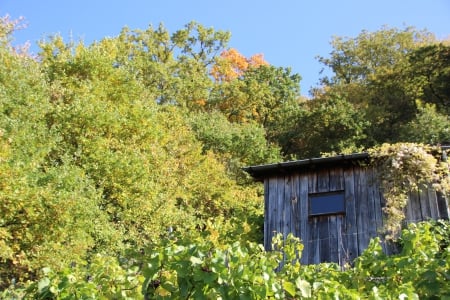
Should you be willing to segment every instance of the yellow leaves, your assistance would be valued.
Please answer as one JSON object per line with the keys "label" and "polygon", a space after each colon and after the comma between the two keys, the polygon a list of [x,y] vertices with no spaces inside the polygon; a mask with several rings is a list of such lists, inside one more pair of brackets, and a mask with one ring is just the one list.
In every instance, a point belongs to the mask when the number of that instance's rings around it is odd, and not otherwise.
{"label": "yellow leaves", "polygon": [[204,107],[206,104],[206,100],[204,99],[197,99],[199,100],[195,100],[194,102],[197,106]]}
{"label": "yellow leaves", "polygon": [[9,243],[8,240],[11,239],[11,234],[4,228],[0,228],[0,258],[1,260],[10,259],[13,257],[14,252]]}

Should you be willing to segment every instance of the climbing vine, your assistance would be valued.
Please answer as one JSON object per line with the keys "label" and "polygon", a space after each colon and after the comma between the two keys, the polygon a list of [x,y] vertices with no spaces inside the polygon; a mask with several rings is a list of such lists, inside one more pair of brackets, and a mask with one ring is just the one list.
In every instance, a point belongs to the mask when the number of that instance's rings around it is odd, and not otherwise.
{"label": "climbing vine", "polygon": [[399,232],[401,228],[401,224],[405,217],[404,209],[407,204],[409,193],[413,191],[419,191],[430,187],[438,191],[446,193],[450,190],[449,167],[446,161],[442,158],[447,154],[439,147],[435,147],[411,143],[399,143],[397,144],[384,144],[369,150],[372,164],[377,167],[379,177],[386,204],[384,208],[384,213],[386,214],[385,227],[387,238],[393,239]]}

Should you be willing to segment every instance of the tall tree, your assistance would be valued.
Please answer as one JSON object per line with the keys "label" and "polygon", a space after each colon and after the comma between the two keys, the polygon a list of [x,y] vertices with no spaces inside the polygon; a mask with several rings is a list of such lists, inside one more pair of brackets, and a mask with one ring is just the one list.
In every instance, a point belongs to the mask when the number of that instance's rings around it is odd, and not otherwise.
{"label": "tall tree", "polygon": [[417,113],[416,100],[418,96],[417,89],[411,89],[409,70],[411,62],[410,55],[424,45],[434,44],[436,40],[431,33],[424,31],[419,31],[409,27],[402,30],[385,27],[375,32],[362,31],[356,38],[335,38],[332,43],[334,49],[329,58],[319,57],[319,61],[323,63],[333,71],[333,76],[322,80],[323,84],[328,87],[321,92],[326,93],[330,92],[337,93],[361,110],[365,111],[366,117],[371,125],[365,132],[368,138],[366,145],[370,146],[377,143],[398,141],[400,127],[413,119]]}
{"label": "tall tree", "polygon": [[232,47],[231,49],[222,51],[216,62],[212,67],[210,72],[216,81],[224,81],[228,82],[240,77],[250,68],[256,68],[263,65],[269,65],[264,59],[262,54],[256,54],[249,58],[247,58]]}
{"label": "tall tree", "polygon": [[448,145],[450,142],[450,116],[437,112],[435,105],[426,103],[422,105],[419,101],[419,110],[415,118],[403,126],[399,132],[401,141],[429,144],[433,145],[444,144]]}
{"label": "tall tree", "polygon": [[[47,266],[57,269],[72,262],[76,263],[84,260],[86,254],[102,241],[114,240],[114,233],[98,207],[101,196],[84,170],[70,163],[70,156],[61,156],[58,161],[52,159],[52,153],[57,146],[61,138],[54,128],[49,128],[47,117],[56,112],[49,100],[49,91],[45,76],[41,73],[40,64],[25,53],[17,53],[8,42],[12,31],[4,27],[11,25],[8,19],[3,19],[0,23],[0,34],[8,34],[1,37],[0,57],[0,218],[0,286],[5,287],[10,283],[29,279],[36,275],[40,268]],[[62,164],[63,160],[69,164]]]}
{"label": "tall tree", "polygon": [[301,104],[301,109],[285,121],[291,125],[286,127],[284,131],[280,134],[279,141],[285,155],[301,158],[319,157],[327,153],[344,153],[355,152],[361,150],[365,136],[364,131],[368,124],[364,115],[359,111],[349,102],[336,96],[329,96],[306,101]]}
{"label": "tall tree", "polygon": [[444,42],[425,45],[418,48],[408,55],[410,65],[409,72],[410,82],[411,80],[410,88],[415,91],[423,102],[435,104],[438,111],[450,115],[450,41],[442,41]]}
{"label": "tall tree", "polygon": [[[213,57],[212,51],[221,43],[214,38],[209,41],[214,32],[199,26],[191,28],[199,34],[195,38],[185,31],[165,42],[164,31],[151,29],[147,34],[123,33],[116,38],[108,38],[87,46],[83,42],[65,43],[61,37],[55,37],[41,44],[42,50],[38,60],[16,53],[5,36],[0,45],[0,210],[0,285],[4,287],[14,280],[22,281],[37,276],[39,269],[45,266],[58,270],[72,262],[82,263],[90,259],[93,253],[103,253],[109,255],[139,255],[140,251],[157,243],[171,228],[188,235],[203,227],[212,219],[221,224],[241,222],[259,215],[261,201],[255,188],[238,185],[229,175],[217,154],[205,148],[188,121],[190,94],[197,84],[189,85],[188,66],[198,63],[205,67]],[[197,70],[198,82],[210,77],[209,73]],[[177,51],[177,59],[170,58]],[[141,36],[144,40],[133,40]]]}
{"label": "tall tree", "polygon": [[281,118],[280,114],[288,106],[295,105],[300,95],[300,87],[299,83],[301,78],[298,74],[291,74],[291,69],[272,66],[264,61],[262,55],[255,55],[247,59],[233,48],[222,53],[216,64],[212,67],[211,72],[216,81],[208,105],[209,109],[218,109],[227,116],[230,121],[235,122],[246,122],[255,121],[268,130]]}

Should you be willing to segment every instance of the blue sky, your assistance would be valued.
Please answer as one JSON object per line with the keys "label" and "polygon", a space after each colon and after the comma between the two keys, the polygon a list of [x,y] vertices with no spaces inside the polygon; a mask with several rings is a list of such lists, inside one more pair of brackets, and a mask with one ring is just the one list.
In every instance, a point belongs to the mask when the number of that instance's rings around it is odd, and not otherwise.
{"label": "blue sky", "polygon": [[[302,75],[301,87],[302,94],[307,95],[309,88],[318,84],[322,67],[317,61],[316,56],[327,56],[331,50],[330,43],[333,36],[356,37],[362,30],[375,31],[380,29],[385,25],[398,28],[412,26],[418,29],[427,29],[441,39],[450,38],[450,0],[385,0],[371,1],[343,0],[339,1],[325,0],[308,1],[304,0],[262,0],[258,1],[248,0],[209,1],[205,0],[176,1],[164,0],[129,0],[125,1],[83,0],[74,1],[66,0],[0,0],[0,15],[10,14],[12,18],[25,17],[28,28],[15,33],[16,44],[28,41],[33,45],[39,40],[53,34],[61,34],[67,41],[71,35],[74,40],[82,39],[87,43],[109,36],[116,36],[125,25],[133,29],[145,29],[151,24],[155,26],[161,23],[172,32],[182,28],[191,21],[196,21],[205,26],[220,30],[230,31],[232,36],[229,46],[235,48],[246,56],[263,53],[267,61],[273,65],[281,67],[291,67],[293,72]],[[32,50],[37,51],[35,45]]]}

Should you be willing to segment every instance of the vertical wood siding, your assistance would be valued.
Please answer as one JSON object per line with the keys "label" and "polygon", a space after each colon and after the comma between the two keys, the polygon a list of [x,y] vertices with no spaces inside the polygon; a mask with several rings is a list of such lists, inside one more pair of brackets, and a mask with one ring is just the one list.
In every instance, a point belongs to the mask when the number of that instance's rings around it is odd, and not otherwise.
{"label": "vertical wood siding", "polygon": [[[266,178],[264,183],[265,191],[265,206],[264,241],[266,249],[270,251],[272,238],[276,233],[281,233],[285,236],[291,233],[300,238],[304,245],[301,261],[304,264],[314,264],[322,262],[335,262],[341,265],[352,262],[368,245],[370,239],[379,235],[383,225],[383,214],[382,209],[385,204],[385,200],[377,183],[375,169],[354,165],[348,166],[294,173]],[[421,192],[410,192],[410,200],[406,208],[406,223],[414,222],[431,219],[448,219],[449,215],[447,199],[430,188]],[[345,214],[309,217],[309,194],[335,191],[343,191],[345,202]],[[395,250],[384,244],[383,248],[388,254]]]}

